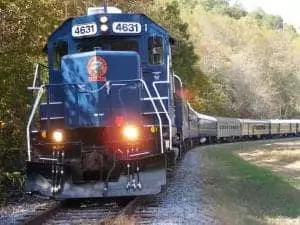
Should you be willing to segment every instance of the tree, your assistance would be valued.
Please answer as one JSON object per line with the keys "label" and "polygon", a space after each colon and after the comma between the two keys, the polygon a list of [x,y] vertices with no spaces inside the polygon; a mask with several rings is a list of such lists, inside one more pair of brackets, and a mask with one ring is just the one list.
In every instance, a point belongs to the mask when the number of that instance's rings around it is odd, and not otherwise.
{"label": "tree", "polygon": [[243,8],[241,4],[236,3],[230,7],[228,7],[225,13],[227,15],[233,18],[238,19],[242,18],[243,17],[247,16],[247,13]]}
{"label": "tree", "polygon": [[283,29],[284,24],[283,21],[282,17],[274,15],[267,14],[263,9],[259,8],[254,11],[248,14],[255,19],[258,24],[262,26],[263,25],[267,27],[268,28],[276,30],[281,29]]}
{"label": "tree", "polygon": [[[253,13],[248,13],[244,16],[232,16],[228,17],[228,11],[224,11],[212,10],[217,6],[216,1],[211,1],[208,0],[204,1],[212,4],[203,6],[203,1],[192,11],[185,10],[183,18],[189,22],[189,32],[200,61],[197,65],[209,76],[210,85],[209,91],[202,100],[206,112],[220,115],[229,114],[233,116],[256,118],[271,118],[282,117],[287,118],[299,113],[299,95],[297,87],[299,84],[299,56],[300,52],[299,37],[293,30],[286,25],[282,26],[283,22],[281,18],[267,14],[263,10],[258,10]],[[215,107],[211,107],[216,101],[218,105]],[[221,5],[227,5],[221,2]],[[210,106],[206,106],[209,102]]]}

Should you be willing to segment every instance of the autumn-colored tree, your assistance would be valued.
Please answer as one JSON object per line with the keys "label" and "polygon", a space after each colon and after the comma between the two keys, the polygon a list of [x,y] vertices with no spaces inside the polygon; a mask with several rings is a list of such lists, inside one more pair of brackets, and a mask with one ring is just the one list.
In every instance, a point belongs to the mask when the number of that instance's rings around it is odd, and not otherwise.
{"label": "autumn-colored tree", "polygon": [[[232,116],[236,115],[241,117],[260,118],[288,118],[299,115],[299,92],[297,87],[299,83],[299,50],[294,47],[299,45],[299,36],[291,25],[284,25],[281,17],[271,15],[267,14],[261,10],[249,13],[245,13],[241,16],[234,16],[227,13],[236,5],[231,6],[224,1],[220,0],[199,0],[199,3],[191,13],[187,5],[183,17],[189,24],[189,31],[197,53],[200,59],[199,67],[207,74],[209,75],[211,83],[215,86],[208,95],[209,99],[204,100],[219,107],[209,107],[205,104],[208,113],[223,115],[228,113]],[[220,106],[225,104],[226,108],[220,108]],[[219,96],[215,100],[214,96]]]}

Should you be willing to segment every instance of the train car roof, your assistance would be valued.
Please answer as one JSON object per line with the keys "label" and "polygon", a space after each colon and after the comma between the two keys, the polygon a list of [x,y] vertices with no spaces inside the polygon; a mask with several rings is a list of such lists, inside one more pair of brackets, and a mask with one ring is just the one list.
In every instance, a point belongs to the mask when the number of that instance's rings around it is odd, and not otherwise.
{"label": "train car roof", "polygon": [[239,118],[240,122],[245,123],[269,123],[269,121],[267,120],[262,120],[248,119],[240,119]]}
{"label": "train car roof", "polygon": [[197,113],[197,114],[200,119],[204,119],[213,121],[217,121],[218,120],[214,117],[199,113]]}
{"label": "train car roof", "polygon": [[240,122],[239,118],[225,117],[216,117],[216,119],[222,121],[227,121],[225,120],[230,121],[239,121]]}
{"label": "train car roof", "polygon": [[198,118],[203,119],[214,121],[217,121],[216,118],[206,115],[199,113],[195,110],[194,110],[189,102],[187,102],[188,107]]}
{"label": "train car roof", "polygon": [[268,121],[271,121],[269,122],[273,124],[278,123],[300,123],[300,120],[298,119],[272,119]]}
{"label": "train car roof", "polygon": [[187,102],[188,108],[192,111],[194,111],[192,112],[196,114],[198,113],[194,110],[189,102]]}

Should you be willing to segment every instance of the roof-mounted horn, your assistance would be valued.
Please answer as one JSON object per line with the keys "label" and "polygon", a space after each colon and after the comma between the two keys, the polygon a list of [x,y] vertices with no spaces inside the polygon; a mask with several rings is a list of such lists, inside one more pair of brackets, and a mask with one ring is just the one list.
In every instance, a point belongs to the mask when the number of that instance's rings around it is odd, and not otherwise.
{"label": "roof-mounted horn", "polygon": [[88,7],[87,15],[106,14],[104,13],[115,14],[119,14],[123,12],[118,8],[114,7],[90,7],[89,9]]}

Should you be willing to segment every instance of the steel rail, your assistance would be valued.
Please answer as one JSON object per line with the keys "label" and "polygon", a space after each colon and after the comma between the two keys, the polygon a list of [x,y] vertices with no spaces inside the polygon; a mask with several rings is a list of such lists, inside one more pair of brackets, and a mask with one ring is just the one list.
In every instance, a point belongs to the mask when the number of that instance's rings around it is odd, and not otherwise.
{"label": "steel rail", "polygon": [[[50,224],[55,223],[61,224],[67,221],[69,225],[73,223],[71,222],[81,217],[86,220],[90,220],[94,222],[99,219],[99,224],[103,224],[101,223],[108,219],[117,220],[127,215],[131,215],[133,213],[138,201],[139,197],[134,197],[136,198],[131,199],[123,205],[116,209],[115,215],[111,215],[107,214],[107,210],[112,210],[111,206],[107,205],[107,203],[96,207],[92,206],[92,208],[87,207],[83,208],[73,208],[73,205],[69,208],[66,201],[62,201],[55,204],[50,208],[45,210],[22,222],[22,224],[27,225],[38,225],[49,222]],[[113,200],[110,204],[117,204],[118,200]]]}
{"label": "steel rail", "polygon": [[46,221],[49,218],[56,212],[60,209],[62,208],[64,202],[63,201],[55,203],[51,208],[44,210],[46,211],[42,211],[34,216],[28,219],[23,222],[24,225],[39,225]]}

